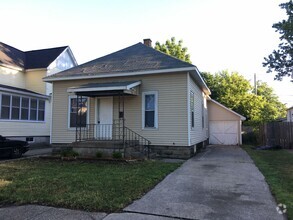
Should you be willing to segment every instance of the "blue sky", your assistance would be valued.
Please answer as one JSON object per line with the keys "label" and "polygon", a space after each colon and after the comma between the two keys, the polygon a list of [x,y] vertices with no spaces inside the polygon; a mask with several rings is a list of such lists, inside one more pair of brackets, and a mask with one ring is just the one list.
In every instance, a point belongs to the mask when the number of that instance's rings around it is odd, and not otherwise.
{"label": "blue sky", "polygon": [[57,0],[44,1],[28,0],[24,1],[10,0],[0,0],[1,7],[0,11],[1,27],[0,41],[6,43],[24,51],[29,50],[68,45],[70,46],[79,64],[83,63],[142,41],[145,38],[152,38],[153,44],[157,41],[163,42],[173,36],[178,40],[182,39],[190,54],[192,62],[202,71],[216,72],[224,69],[235,70],[242,74],[248,79],[252,79],[255,72],[259,80],[265,81],[274,88],[281,100],[289,106],[293,106],[293,95],[292,84],[288,78],[280,82],[273,81],[274,74],[267,74],[266,69],[262,67],[263,58],[272,52],[277,46],[279,42],[279,36],[271,26],[285,17],[284,11],[277,6],[284,1],[278,0],[154,0],[143,1],[137,0],[99,0],[67,1]]}

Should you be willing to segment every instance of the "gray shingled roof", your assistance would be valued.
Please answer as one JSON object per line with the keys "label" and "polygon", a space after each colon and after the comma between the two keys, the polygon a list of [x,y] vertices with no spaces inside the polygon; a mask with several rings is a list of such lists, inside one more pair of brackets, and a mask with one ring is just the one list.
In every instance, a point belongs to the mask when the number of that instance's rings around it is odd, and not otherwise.
{"label": "gray shingled roof", "polygon": [[24,69],[29,69],[46,68],[64,51],[67,47],[68,46],[54,48],[44,49],[29,51],[24,52],[6,44],[0,42],[0,65],[2,64],[14,67],[16,67]]}
{"label": "gray shingled roof", "polygon": [[80,65],[56,74],[46,77],[46,79],[52,79],[61,77],[64,78],[69,77],[92,76],[108,73],[118,73],[133,72],[146,71],[179,68],[192,67],[196,67],[189,63],[180,60],[160,52],[141,43],[138,43],[134,45],[102,57]]}

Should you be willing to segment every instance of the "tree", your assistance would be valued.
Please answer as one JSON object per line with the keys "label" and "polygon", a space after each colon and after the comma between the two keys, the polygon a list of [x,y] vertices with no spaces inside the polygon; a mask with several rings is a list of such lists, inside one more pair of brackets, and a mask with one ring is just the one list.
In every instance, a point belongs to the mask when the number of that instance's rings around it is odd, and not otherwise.
{"label": "tree", "polygon": [[286,113],[286,106],[278,100],[278,97],[274,94],[273,89],[266,84],[260,81],[257,82],[258,87],[257,96],[254,92],[254,90],[249,81],[243,77],[243,76],[236,72],[229,73],[228,71],[222,71],[215,74],[205,73],[201,73],[211,91],[211,97],[215,100],[221,103],[231,109],[246,117],[248,124],[257,125],[262,122],[271,121],[281,117],[284,117]]}
{"label": "tree", "polygon": [[191,63],[190,56],[187,52],[188,49],[187,48],[182,46],[183,42],[182,40],[179,40],[177,44],[174,36],[173,38],[172,36],[171,41],[167,39],[165,44],[161,44],[158,42],[155,43],[155,49],[167,54],[184,61],[190,63]]}
{"label": "tree", "polygon": [[275,80],[281,80],[285,76],[292,76],[293,72],[293,4],[292,0],[289,0],[289,2],[280,4],[281,8],[286,10],[286,14],[288,15],[288,19],[274,24],[271,26],[277,30],[275,31],[281,34],[280,38],[281,42],[278,50],[274,50],[267,58],[264,58],[266,62],[263,62],[263,66],[268,68],[268,73],[276,71]]}

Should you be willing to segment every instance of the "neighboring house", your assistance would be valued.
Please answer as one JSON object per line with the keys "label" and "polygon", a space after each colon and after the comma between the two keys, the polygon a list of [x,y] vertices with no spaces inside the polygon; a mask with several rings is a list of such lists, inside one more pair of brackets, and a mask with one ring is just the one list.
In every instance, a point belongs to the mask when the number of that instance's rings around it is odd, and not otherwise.
{"label": "neighboring house", "polygon": [[[127,142],[130,138],[134,142],[138,139],[151,142],[151,151],[164,156],[186,158],[193,154],[197,146],[201,146],[208,140],[208,123],[207,98],[210,93],[196,66],[164,54],[150,47],[151,42],[148,38],[143,44],[139,43],[103,57],[91,61],[73,68],[44,78],[44,82],[50,82],[53,86],[53,102],[51,143],[57,147],[66,146],[76,141],[97,140],[111,140],[115,141],[121,139],[121,120],[125,119],[125,129]],[[82,151],[81,146],[78,150],[83,153],[94,153],[94,149],[87,143]]]}
{"label": "neighboring house", "polygon": [[242,145],[242,121],[246,120],[243,116],[226,107],[215,100],[209,99],[208,102],[209,127],[209,144],[226,145]]}
{"label": "neighboring house", "polygon": [[78,65],[69,47],[62,47],[29,51],[24,52],[8,45],[0,42],[0,128],[0,135],[15,139],[25,140],[34,143],[45,142],[49,143],[51,116],[51,100],[52,88],[51,84],[43,82],[42,78]]}
{"label": "neighboring house", "polygon": [[293,106],[289,108],[287,110],[287,122],[293,122]]}

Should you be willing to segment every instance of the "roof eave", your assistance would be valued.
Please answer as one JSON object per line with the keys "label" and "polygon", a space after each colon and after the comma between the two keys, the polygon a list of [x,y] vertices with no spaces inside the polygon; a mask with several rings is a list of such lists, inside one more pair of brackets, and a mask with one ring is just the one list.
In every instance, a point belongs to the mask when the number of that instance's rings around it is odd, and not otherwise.
{"label": "roof eave", "polygon": [[201,75],[198,69],[196,68],[198,67],[195,67],[195,71],[191,71],[191,72],[193,75],[193,76],[199,84],[206,95],[211,95],[211,91],[210,90],[201,76]]}
{"label": "roof eave", "polygon": [[75,80],[86,79],[103,78],[108,77],[106,78],[115,77],[128,76],[139,75],[143,75],[154,74],[165,73],[182,72],[191,71],[195,70],[195,67],[185,67],[183,68],[174,68],[170,69],[152,70],[142,71],[130,72],[126,72],[108,73],[104,73],[97,75],[87,75],[81,76],[61,77],[45,77],[44,76],[43,81],[48,82],[60,81]]}
{"label": "roof eave", "polygon": [[45,99],[49,99],[50,97],[50,96],[37,93],[31,92],[22,91],[8,88],[2,88],[1,86],[0,91],[9,92],[22,95],[26,95],[27,96],[40,98]]}

